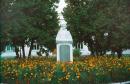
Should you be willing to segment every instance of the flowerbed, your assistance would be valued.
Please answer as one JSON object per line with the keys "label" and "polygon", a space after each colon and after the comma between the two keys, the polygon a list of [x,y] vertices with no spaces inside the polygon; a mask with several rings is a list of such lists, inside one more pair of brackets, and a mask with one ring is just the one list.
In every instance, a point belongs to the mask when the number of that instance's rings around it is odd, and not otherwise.
{"label": "flowerbed", "polygon": [[55,59],[49,58],[43,58],[41,57],[29,59],[17,59],[19,60],[11,59],[2,60],[1,63],[1,70],[2,82],[8,83],[11,84],[60,84],[58,83],[65,84],[97,84],[115,82],[121,82],[130,80],[130,57],[123,57],[120,59],[119,59],[115,57],[107,57],[99,56],[101,57],[96,57],[88,56],[90,57],[81,58],[77,58],[80,60],[77,60],[72,63],[66,62],[68,63],[57,62],[53,60]]}

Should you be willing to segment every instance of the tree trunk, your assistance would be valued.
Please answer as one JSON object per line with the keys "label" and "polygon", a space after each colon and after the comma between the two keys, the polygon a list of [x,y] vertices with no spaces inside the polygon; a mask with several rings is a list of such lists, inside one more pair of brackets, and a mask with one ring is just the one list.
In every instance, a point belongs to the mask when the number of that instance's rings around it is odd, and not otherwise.
{"label": "tree trunk", "polygon": [[122,56],[122,50],[118,50],[117,52],[118,58],[121,58]]}
{"label": "tree trunk", "polygon": [[31,54],[33,47],[34,40],[31,40],[31,43],[29,51],[28,58],[32,57],[31,56]]}
{"label": "tree trunk", "polygon": [[115,51],[112,50],[111,53],[112,56],[115,56]]}
{"label": "tree trunk", "polygon": [[102,56],[106,54],[106,51],[104,49],[102,52]]}
{"label": "tree trunk", "polygon": [[92,56],[95,56],[96,53],[94,47],[95,49],[94,45],[94,41],[90,38],[92,37],[89,38],[87,44],[88,42],[88,46],[90,50]]}
{"label": "tree trunk", "polygon": [[20,48],[20,57],[19,55],[20,59],[22,54],[21,53],[21,46]]}
{"label": "tree trunk", "polygon": [[94,47],[93,49],[93,44],[88,42],[88,46],[90,50],[92,56],[96,55],[95,54]]}
{"label": "tree trunk", "polygon": [[23,43],[22,48],[23,58],[25,58],[25,52],[24,45]]}
{"label": "tree trunk", "polygon": [[100,56],[100,52],[96,49],[96,56]]}
{"label": "tree trunk", "polygon": [[19,50],[15,44],[14,48],[15,47],[16,58],[19,58],[19,52],[18,54]]}

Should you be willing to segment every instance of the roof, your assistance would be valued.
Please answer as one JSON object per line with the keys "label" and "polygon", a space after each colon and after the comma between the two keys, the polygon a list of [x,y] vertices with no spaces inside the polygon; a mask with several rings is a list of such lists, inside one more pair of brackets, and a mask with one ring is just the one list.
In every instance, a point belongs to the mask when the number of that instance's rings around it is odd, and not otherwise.
{"label": "roof", "polygon": [[65,42],[69,42],[72,43],[73,41],[72,37],[69,31],[65,28],[61,28],[58,33],[56,37],[56,43],[58,43],[63,42],[61,43]]}

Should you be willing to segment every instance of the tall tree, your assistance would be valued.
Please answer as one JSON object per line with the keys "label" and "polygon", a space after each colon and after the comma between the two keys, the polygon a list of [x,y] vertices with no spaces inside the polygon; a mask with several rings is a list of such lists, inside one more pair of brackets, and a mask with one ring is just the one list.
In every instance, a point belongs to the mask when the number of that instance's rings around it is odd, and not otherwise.
{"label": "tall tree", "polygon": [[54,45],[50,46],[48,45],[52,45],[49,43],[55,43],[54,37],[56,36],[56,33],[59,27],[58,24],[58,20],[57,16],[58,16],[57,12],[55,10],[56,7],[54,3],[58,2],[58,0],[23,0],[9,0],[12,2],[5,3],[11,6],[7,7],[4,4],[4,9],[8,8],[6,9],[8,10],[4,13],[9,14],[6,16],[10,19],[4,19],[6,18],[2,16],[2,17],[5,21],[2,20],[2,29],[4,30],[3,35],[5,32],[7,36],[3,36],[6,37],[8,37],[11,42],[13,42],[15,49],[18,53],[18,51],[17,47],[20,46],[22,47],[23,55],[25,58],[24,46],[27,42],[27,39],[29,39],[29,43],[31,42],[30,50],[29,55],[30,57],[34,40],[38,40],[36,41],[41,45],[43,45],[52,49],[52,48],[56,47]]}
{"label": "tall tree", "polygon": [[43,1],[41,0],[36,0],[35,2],[35,0],[27,2],[30,4],[26,4],[26,2],[24,2],[28,0],[26,0],[23,2],[23,1],[19,2],[20,5],[21,3],[21,2],[24,4],[28,5],[27,6],[23,6],[22,11],[28,18],[28,23],[30,24],[30,28],[28,29],[27,33],[26,33],[28,37],[31,42],[29,53],[28,57],[29,56],[31,56],[31,52],[34,41],[37,40],[37,42],[39,45],[43,45],[51,50],[55,48],[54,44],[55,42],[55,37],[57,32],[59,28],[58,23],[58,17],[57,19],[58,15],[56,11],[55,12],[56,6],[54,3],[58,2],[58,0],[52,0],[48,1],[48,0]]}
{"label": "tall tree", "polygon": [[[107,6],[107,0],[76,0],[74,1],[70,0],[66,0],[67,4],[68,2],[67,8],[63,11],[65,12],[64,15],[65,19],[67,22],[68,29],[71,31],[75,41],[74,40],[75,44],[80,43],[84,41],[86,43],[88,43],[88,46],[90,50],[92,55],[94,55],[99,49],[96,49],[96,45],[97,47],[98,48],[100,47],[99,43],[101,43],[95,38],[102,36],[103,36],[98,33],[102,28],[102,31],[104,27],[107,22],[104,21],[104,17],[106,17],[102,14],[102,10],[106,7],[104,6]],[[98,27],[97,29],[97,24],[102,24]],[[103,34],[103,31],[100,32]],[[98,29],[99,27],[101,29]]]}
{"label": "tall tree", "polygon": [[128,9],[129,5],[129,0],[113,0],[110,5],[110,3],[109,2],[109,7],[107,11],[107,14],[105,15],[109,16],[110,20],[110,22],[107,29],[108,29],[107,32],[108,30],[109,44],[110,42],[109,46],[110,50],[116,52],[117,52],[119,59],[122,55],[123,50],[128,49],[129,43],[128,44],[129,40],[128,41],[129,37],[129,33],[128,33],[130,30],[130,22],[129,24],[130,19],[129,8]]}
{"label": "tall tree", "polygon": [[[128,4],[129,0],[110,0],[112,1],[104,0],[73,0],[75,1],[70,0],[66,0],[67,4],[67,8],[64,9],[64,15],[65,19],[67,22],[67,26],[70,31],[71,31],[75,41],[75,45],[77,43],[83,42],[83,41],[87,43],[92,55],[101,55],[105,54],[108,50],[117,52],[119,57],[120,57],[121,53],[120,52],[124,49],[128,48],[128,41],[129,41],[127,37],[129,36],[127,32],[126,31],[130,29],[129,25],[130,25],[129,21],[130,19],[128,11]],[[119,44],[120,39],[122,39],[122,40]]]}
{"label": "tall tree", "polygon": [[16,54],[18,58],[18,49],[16,49],[17,48],[19,47],[17,46],[21,46],[23,51],[23,56],[25,59],[25,55],[24,48],[23,48],[25,43],[25,39],[26,37],[24,32],[22,32],[26,29],[23,27],[29,25],[27,24],[26,23],[26,19],[25,19],[23,14],[18,10],[17,9],[15,4],[16,2],[16,0],[6,0],[2,1],[1,15],[2,21],[1,19],[2,27],[1,25],[2,33],[1,31],[2,35],[2,38],[7,42],[8,40],[11,44],[12,42],[15,47],[15,49],[16,53]]}

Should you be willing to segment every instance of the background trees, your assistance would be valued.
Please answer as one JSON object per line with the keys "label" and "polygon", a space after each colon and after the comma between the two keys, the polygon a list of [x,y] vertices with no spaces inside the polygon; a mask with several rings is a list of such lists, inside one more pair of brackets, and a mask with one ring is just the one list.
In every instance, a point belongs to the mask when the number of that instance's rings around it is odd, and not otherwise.
{"label": "background trees", "polygon": [[[130,13],[129,8],[130,10],[130,1],[128,0],[110,0],[112,1],[104,0],[66,0],[67,6],[64,11],[64,15],[65,19],[67,22],[67,27],[71,32],[73,36],[74,40],[74,45],[83,43],[84,42],[87,44],[92,55],[103,55],[108,51],[117,52],[118,56],[120,57],[121,55],[123,50],[130,48],[130,43],[129,38],[130,40]],[[55,47],[55,38],[58,28],[59,28],[58,23],[57,14],[55,10],[56,7],[54,3],[58,3],[58,0],[26,0],[1,0],[0,3],[0,28],[1,32],[0,34],[1,42],[0,44],[1,48],[1,52],[4,48],[4,47],[8,42],[14,45],[17,56],[18,58],[18,47],[20,46],[22,49],[23,53],[23,57],[25,57],[24,52],[24,45],[27,44],[30,46],[29,56],[31,56],[32,45],[36,39],[39,45],[43,45],[52,51]]]}
{"label": "background trees", "polygon": [[122,55],[122,51],[125,49],[128,49],[129,45],[129,36],[130,34],[128,33],[130,30],[130,25],[129,20],[130,20],[129,4],[129,0],[110,0],[112,1],[104,0],[73,0],[75,1],[70,0],[66,0],[67,6],[68,7],[64,9],[64,17],[67,22],[67,27],[71,32],[73,36],[75,44],[83,42],[87,43],[92,55],[102,55],[106,53],[106,51],[110,51],[117,52],[117,53],[119,57]]}
{"label": "background trees", "polygon": [[[20,46],[22,49],[23,53],[23,57],[25,57],[24,49],[24,45],[27,44],[29,44],[30,45],[30,49],[29,56],[31,56],[32,45],[36,39],[39,45],[43,45],[51,50],[55,48],[55,45],[53,45],[55,42],[55,38],[58,28],[59,30],[58,20],[57,16],[58,16],[57,12],[55,11],[56,7],[54,3],[56,3],[59,1],[57,0],[20,0],[3,0],[2,3],[2,7],[0,8],[1,12],[1,30],[3,30],[1,33],[1,37],[4,39],[6,39],[6,43],[8,41],[14,45],[16,53],[17,53],[17,57],[19,57],[18,53],[18,49],[16,49]],[[31,45],[30,44],[31,41]]]}

